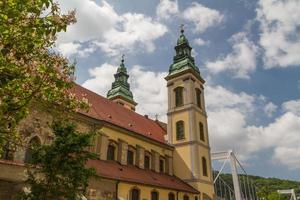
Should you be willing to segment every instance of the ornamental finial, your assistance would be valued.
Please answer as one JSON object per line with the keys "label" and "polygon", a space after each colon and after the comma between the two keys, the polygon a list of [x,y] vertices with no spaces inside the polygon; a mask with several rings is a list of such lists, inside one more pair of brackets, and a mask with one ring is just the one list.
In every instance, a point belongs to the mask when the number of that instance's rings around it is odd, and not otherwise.
{"label": "ornamental finial", "polygon": [[183,35],[184,31],[184,24],[181,24],[180,27],[180,31]]}
{"label": "ornamental finial", "polygon": [[124,63],[124,56],[126,55],[122,54],[121,59],[121,63]]}

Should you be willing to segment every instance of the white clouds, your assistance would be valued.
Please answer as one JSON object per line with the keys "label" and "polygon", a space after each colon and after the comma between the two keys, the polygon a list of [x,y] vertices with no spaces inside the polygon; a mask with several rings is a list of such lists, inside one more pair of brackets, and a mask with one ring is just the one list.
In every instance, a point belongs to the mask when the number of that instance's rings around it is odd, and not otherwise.
{"label": "white clouds", "polygon": [[195,40],[193,41],[195,45],[202,46],[206,45],[210,42],[206,41],[204,41],[204,40],[200,38],[195,38],[197,39],[193,39]]}
{"label": "white clouds", "polygon": [[300,1],[296,0],[259,0],[259,6],[257,10],[257,19],[260,23],[260,28],[262,33],[260,39],[259,44],[263,47],[264,51],[264,56],[265,68],[282,67],[287,67],[291,66],[300,65],[300,30]]}
{"label": "white clouds", "polygon": [[68,57],[68,58],[73,55],[77,55],[82,58],[87,56],[94,52],[96,49],[95,45],[93,43],[89,44],[87,48],[84,48],[82,44],[81,43],[73,42],[70,42],[66,43],[62,43],[57,45],[56,50],[60,52],[63,56]]}
{"label": "white clouds", "polygon": [[219,111],[225,109],[223,108],[230,109],[234,108],[240,111],[241,112],[245,113],[253,110],[253,106],[255,99],[255,97],[245,93],[246,92],[236,93],[235,93],[219,85],[215,86],[212,86],[208,85],[206,89],[206,106],[209,111]]}
{"label": "white clouds", "polygon": [[206,7],[196,2],[193,2],[192,5],[183,11],[183,17],[184,19],[193,23],[195,27],[195,31],[199,33],[200,33],[204,32],[207,28],[218,25],[219,24],[223,21],[224,17],[219,11],[212,9]]}
{"label": "white clouds", "polygon": [[283,107],[288,107],[282,115],[278,117],[271,123],[264,126],[249,125],[250,116],[254,113],[261,113],[260,108],[256,106],[261,103],[265,103],[264,109],[269,114],[276,110],[277,106],[270,102],[266,102],[265,98],[258,97],[244,93],[235,93],[220,86],[207,86],[206,100],[208,111],[208,116],[209,130],[211,145],[213,150],[222,150],[235,149],[243,159],[250,159],[252,155],[265,150],[271,150],[270,159],[278,161],[281,164],[293,169],[300,168],[299,162],[300,158],[300,154],[298,153],[300,140],[299,134],[300,126],[300,114],[296,115],[288,110],[295,107],[295,102],[288,102],[283,104]]}
{"label": "white clouds", "polygon": [[85,81],[82,85],[87,88],[102,95],[102,96],[106,96],[106,94],[110,88],[113,81],[114,81],[114,77],[113,74],[115,74],[117,70],[117,67],[107,63],[105,63],[101,65],[101,66],[90,69],[89,68],[89,73],[91,78]]}
{"label": "white clouds", "polygon": [[275,112],[276,112],[277,108],[277,107],[274,103],[270,102],[269,103],[265,105],[264,110],[265,113],[270,117],[272,117]]}
{"label": "white clouds", "polygon": [[[128,72],[130,76],[129,79],[132,93],[133,91],[134,98],[138,105],[136,108],[138,113],[146,114],[153,118],[154,118],[157,113],[161,120],[166,121],[167,103],[167,91],[166,84],[164,78],[167,74],[167,72],[159,72],[147,71],[144,67],[136,65]],[[111,85],[114,80],[113,74],[115,74],[118,68],[110,64],[105,63],[102,65],[89,70],[89,73],[91,78],[85,81],[82,85],[87,88],[102,95],[102,96],[106,96],[107,91],[111,88]]]}
{"label": "white clouds", "polygon": [[128,52],[133,51],[137,49],[144,50],[151,52],[155,49],[154,41],[163,35],[167,32],[167,28],[163,25],[153,20],[152,18],[144,16],[143,14],[138,14],[126,13],[120,17],[120,22],[121,24],[120,29],[112,29],[104,34],[104,42],[97,42],[98,46],[105,52],[112,55],[117,55],[123,52]]}
{"label": "white clouds", "polygon": [[173,0],[160,0],[160,2],[157,7],[156,9],[156,13],[158,17],[158,18],[163,19],[168,19],[173,15],[179,13],[178,4],[177,0],[171,1]]}
{"label": "white clouds", "polygon": [[101,5],[96,4],[93,0],[84,0],[86,1],[78,0],[71,0],[73,1],[65,0],[59,0],[59,4],[60,4],[63,12],[73,9],[77,10],[76,11],[76,17],[77,21],[75,24],[68,26],[67,32],[59,34],[58,41],[59,43],[74,42],[74,41],[85,42],[102,38],[103,34],[108,30],[112,29],[116,24],[119,20],[119,15],[115,11],[112,6],[111,6],[105,1],[101,1]]}
{"label": "white clouds", "polygon": [[166,121],[167,103],[167,91],[166,82],[163,78],[167,76],[167,72],[158,72],[148,71],[144,68],[140,66],[134,66],[130,71],[130,80],[132,91],[136,100],[139,104],[136,111],[144,114],[148,114],[151,118],[158,114],[161,120]]}
{"label": "white clouds", "polygon": [[68,28],[66,33],[59,34],[58,41],[58,46],[59,46],[65,43],[72,43],[76,42],[88,44],[86,48],[81,50],[85,55],[94,51],[97,46],[99,48],[107,54],[111,56],[119,55],[123,52],[133,51],[138,52],[142,50],[149,52],[153,51],[155,47],[154,41],[165,34],[167,31],[167,27],[155,20],[142,14],[134,13],[130,13],[118,14],[111,5],[102,0],[100,6],[91,0],[73,0],[75,1],[60,0],[59,2],[64,12],[71,9],[76,9],[76,14],[77,22],[69,27]]}
{"label": "white clouds", "polygon": [[[265,98],[258,97],[244,93],[235,93],[220,86],[207,86],[206,100],[208,116],[209,130],[211,144],[213,151],[218,150],[222,150],[235,149],[243,159],[251,159],[251,156],[260,152],[267,150],[271,151],[270,159],[278,162],[292,169],[300,168],[299,162],[300,156],[297,152],[299,148],[300,139],[299,135],[300,125],[300,113],[296,114],[295,110],[299,109],[300,101],[290,101],[283,104],[283,107],[285,111],[282,115],[277,117],[272,123],[262,126],[250,125],[249,122],[254,113],[262,113],[260,109],[266,112],[267,115],[272,114],[276,111],[277,106],[270,102],[266,102]],[[257,104],[265,104],[262,108],[258,107]]]}
{"label": "white clouds", "polygon": [[300,117],[300,100],[292,100],[290,101],[284,102],[282,105],[283,110],[286,112],[291,112],[299,115]]}
{"label": "white clouds", "polygon": [[247,139],[247,134],[243,131],[246,125],[245,115],[240,112],[236,109],[231,109],[226,108],[216,111],[208,111],[208,121],[210,140],[212,151],[226,151],[232,149],[236,150],[240,154],[238,155],[248,156],[248,152],[245,148],[245,143]]}
{"label": "white clouds", "polygon": [[78,48],[79,49],[81,45],[77,43],[70,42],[68,43],[63,43],[59,45],[58,45],[57,49],[63,56],[68,57],[78,52]]}
{"label": "white clouds", "polygon": [[208,121],[210,138],[211,146],[214,151],[219,151],[231,149],[234,149],[238,151],[240,155],[247,156],[248,152],[244,144],[247,142],[247,135],[245,129],[247,125],[247,121],[248,115],[250,115],[256,110],[255,103],[258,99],[254,96],[244,93],[245,92],[237,93],[233,92],[221,86],[217,85],[218,86],[207,86],[205,96],[206,100],[206,104],[208,115]]}
{"label": "white clouds", "polygon": [[290,148],[282,147],[278,147],[280,148],[276,148],[275,151],[273,158],[275,161],[279,161],[281,164],[289,166],[290,169],[295,170],[299,169],[300,163],[300,147]]}
{"label": "white clouds", "polygon": [[219,72],[229,71],[234,74],[234,77],[237,78],[249,79],[249,73],[254,71],[256,68],[256,60],[258,52],[258,47],[251,41],[247,37],[246,33],[241,32],[232,36],[230,40],[233,46],[232,52],[228,54],[224,57],[222,57],[214,61],[207,62],[206,65],[210,72],[214,74],[221,73]]}
{"label": "white clouds", "polygon": [[300,140],[299,134],[300,126],[300,117],[292,113],[288,112],[277,118],[274,122],[264,127],[248,127],[248,131],[253,135],[249,138],[248,147],[250,151],[255,152],[265,149],[273,149],[273,154],[272,159],[275,160],[280,161],[281,164],[286,166],[292,169],[299,169],[300,167],[299,163],[300,159],[300,155],[298,152]]}

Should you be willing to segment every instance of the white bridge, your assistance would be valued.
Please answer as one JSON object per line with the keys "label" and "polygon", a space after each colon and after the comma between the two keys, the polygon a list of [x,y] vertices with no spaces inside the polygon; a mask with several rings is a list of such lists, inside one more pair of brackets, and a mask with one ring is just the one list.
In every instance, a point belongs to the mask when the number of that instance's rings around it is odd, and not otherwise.
{"label": "white bridge", "polygon": [[[216,152],[211,153],[212,161],[219,161],[223,162],[219,170],[217,171],[213,171],[214,181],[215,192],[218,200],[258,200],[256,192],[256,188],[252,180],[248,176],[248,175],[243,167],[232,150],[228,150],[230,151]],[[232,177],[232,184],[225,180],[220,176],[223,171],[227,163],[229,163],[231,171]],[[290,189],[286,190],[278,190],[277,192],[282,195],[287,194],[291,196],[289,200],[297,200],[296,194],[294,189]]]}
{"label": "white bridge", "polygon": [[[252,180],[249,179],[247,174],[245,170],[241,164],[236,157],[233,151],[229,150],[230,151],[219,152],[215,152],[211,154],[212,160],[223,161],[221,168],[216,172],[218,173],[213,173],[214,177],[214,181],[215,191],[218,199],[231,200],[257,200],[258,198],[256,194],[256,190]],[[232,185],[221,178],[220,174],[222,173],[227,163],[229,163],[231,168],[232,178]],[[239,175],[238,170],[240,170],[244,175]]]}
{"label": "white bridge", "polygon": [[296,196],[295,191],[294,189],[289,189],[287,190],[278,190],[277,192],[280,194],[290,194],[291,195],[290,200],[297,200]]}

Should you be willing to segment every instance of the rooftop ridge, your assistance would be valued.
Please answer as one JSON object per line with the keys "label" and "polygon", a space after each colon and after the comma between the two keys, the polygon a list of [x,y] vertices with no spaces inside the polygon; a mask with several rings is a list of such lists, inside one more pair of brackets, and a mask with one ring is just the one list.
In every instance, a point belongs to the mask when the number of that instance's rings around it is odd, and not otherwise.
{"label": "rooftop ridge", "polygon": [[148,118],[139,113],[137,113],[122,106],[115,102],[111,101],[103,96],[84,87],[80,85],[75,83],[73,90],[77,96],[82,95],[86,97],[91,105],[90,111],[86,112],[87,111],[78,111],[82,114],[93,118],[99,120],[112,124],[125,129],[131,131],[148,138],[165,145],[168,145],[164,138],[165,133],[166,135],[166,130],[161,127],[155,120]]}

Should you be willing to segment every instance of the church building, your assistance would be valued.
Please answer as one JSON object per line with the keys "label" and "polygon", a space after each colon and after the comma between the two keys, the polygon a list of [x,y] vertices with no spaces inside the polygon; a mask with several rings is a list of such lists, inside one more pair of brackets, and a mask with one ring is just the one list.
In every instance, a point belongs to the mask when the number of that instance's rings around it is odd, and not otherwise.
{"label": "church building", "polygon": [[[135,100],[128,81],[129,77],[123,57],[119,66],[114,76],[115,80],[106,97],[104,97],[76,84],[72,91],[77,97],[86,96],[91,106],[88,112],[79,111],[75,117],[78,131],[86,132],[93,131],[97,133],[93,147],[89,150],[98,154],[100,159],[88,161],[87,165],[96,169],[97,175],[90,180],[86,198],[90,200],[110,200],[114,199],[125,200],[206,200],[215,199],[215,194],[213,182],[207,119],[204,97],[204,81],[191,53],[192,49],[182,29],[175,48],[176,53],[169,68],[169,74],[165,77],[168,94],[168,100],[167,123],[151,119],[146,115],[141,115],[134,111],[138,104]],[[19,147],[15,152],[4,154],[0,160],[0,199],[11,199],[11,195],[22,188],[25,178],[25,163],[30,162],[31,157],[29,148]],[[32,144],[41,144],[50,143],[52,139],[50,127],[52,116],[36,107],[32,108],[29,116],[21,122],[19,128],[28,147]]]}

